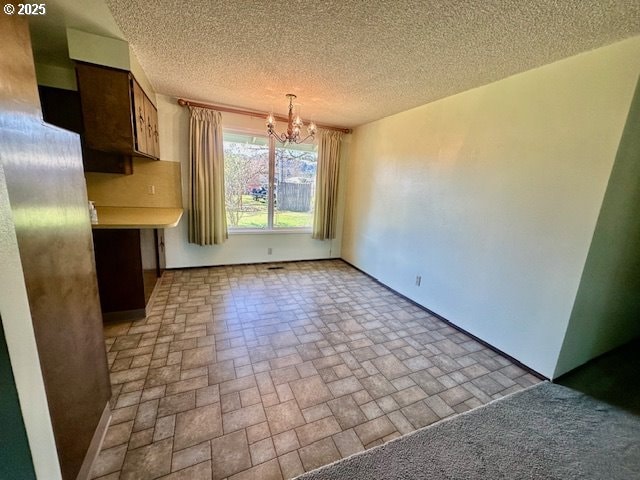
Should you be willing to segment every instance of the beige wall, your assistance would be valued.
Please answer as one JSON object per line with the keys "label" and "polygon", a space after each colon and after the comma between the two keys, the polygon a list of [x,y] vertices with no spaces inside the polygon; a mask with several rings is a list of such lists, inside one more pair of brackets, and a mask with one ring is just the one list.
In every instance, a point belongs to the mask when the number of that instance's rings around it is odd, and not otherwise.
{"label": "beige wall", "polygon": [[181,208],[182,204],[180,180],[180,165],[174,162],[150,160],[142,158],[134,158],[133,175],[110,174],[85,172],[88,198],[95,202],[97,206],[149,207],[172,208]]}
{"label": "beige wall", "polygon": [[[342,220],[344,212],[345,178],[348,154],[350,147],[350,135],[346,135],[343,144],[341,163],[342,169],[337,239],[322,241],[312,239],[310,233],[270,233],[230,234],[229,239],[222,245],[203,247],[187,243],[187,216],[186,211],[177,228],[165,230],[166,259],[168,268],[246,263],[329,258],[336,258],[340,256],[341,244]],[[158,105],[161,150],[164,158],[180,162],[182,170],[182,181],[183,203],[186,210],[187,204],[187,193],[189,150],[188,140],[189,126],[189,116],[188,109],[177,104],[175,98],[157,95]],[[223,113],[223,124],[225,128],[249,132],[264,133],[265,129],[264,117],[252,117]],[[268,248],[272,248],[272,255],[268,254]]]}
{"label": "beige wall", "polygon": [[[342,252],[344,258],[400,292],[547,376],[553,375],[640,68],[640,36],[626,41],[586,53],[359,127],[354,133],[347,188],[347,201]],[[422,275],[421,287],[415,285],[416,275]]]}

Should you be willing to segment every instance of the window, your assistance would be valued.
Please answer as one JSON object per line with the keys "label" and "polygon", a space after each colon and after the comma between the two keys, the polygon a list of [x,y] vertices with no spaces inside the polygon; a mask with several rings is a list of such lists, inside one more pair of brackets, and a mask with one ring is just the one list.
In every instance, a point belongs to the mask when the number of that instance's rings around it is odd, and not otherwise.
{"label": "window", "polygon": [[315,144],[283,145],[270,138],[243,133],[224,132],[225,197],[229,230],[259,230],[308,229],[312,228],[317,161],[317,148]]}

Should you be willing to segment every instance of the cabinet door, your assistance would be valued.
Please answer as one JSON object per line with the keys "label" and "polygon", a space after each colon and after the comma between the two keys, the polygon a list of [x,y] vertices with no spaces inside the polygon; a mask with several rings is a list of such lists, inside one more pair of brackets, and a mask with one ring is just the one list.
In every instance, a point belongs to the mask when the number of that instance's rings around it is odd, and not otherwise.
{"label": "cabinet door", "polygon": [[140,239],[140,231],[136,229],[93,229],[94,251],[100,301],[103,313],[141,309],[145,309],[145,300]]}
{"label": "cabinet door", "polygon": [[135,79],[132,79],[133,95],[133,113],[135,120],[135,134],[136,144],[135,149],[140,152],[145,154],[149,154],[148,127],[146,109],[146,105],[148,101],[145,94]]}
{"label": "cabinet door", "polygon": [[146,140],[147,144],[147,149],[146,153],[150,155],[155,157],[154,147],[153,124],[153,113],[155,108],[148,98],[145,96],[144,100],[145,104],[145,116],[147,124]]}
{"label": "cabinet door", "polygon": [[156,158],[160,159],[159,139],[158,120],[158,113],[156,108],[154,106],[153,111],[153,126],[154,148],[154,154]]}
{"label": "cabinet door", "polygon": [[159,158],[158,132],[157,111],[156,107],[151,102],[148,98],[145,97],[145,111],[148,124],[148,131],[147,142],[148,154],[156,158]]}
{"label": "cabinet door", "polygon": [[134,149],[134,139],[132,125],[131,105],[130,72],[83,63],[77,63],[76,68],[84,128],[84,138],[87,147],[100,151],[127,154],[131,154]]}

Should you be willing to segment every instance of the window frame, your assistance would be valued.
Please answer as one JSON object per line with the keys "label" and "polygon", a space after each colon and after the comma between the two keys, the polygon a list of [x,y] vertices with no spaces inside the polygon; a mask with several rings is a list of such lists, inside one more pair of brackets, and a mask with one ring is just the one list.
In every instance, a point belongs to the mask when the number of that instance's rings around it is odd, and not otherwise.
{"label": "window frame", "polygon": [[[268,235],[312,233],[312,226],[298,227],[280,227],[274,226],[275,204],[274,206],[273,197],[275,189],[276,151],[276,139],[264,132],[251,129],[241,128],[223,128],[223,144],[225,134],[249,135],[264,138],[268,140],[268,188],[267,215],[267,226],[264,228],[252,227],[254,228],[228,226],[227,230],[229,235]],[[317,144],[314,139],[315,150],[317,155]],[[314,181],[317,182],[317,172]]]}

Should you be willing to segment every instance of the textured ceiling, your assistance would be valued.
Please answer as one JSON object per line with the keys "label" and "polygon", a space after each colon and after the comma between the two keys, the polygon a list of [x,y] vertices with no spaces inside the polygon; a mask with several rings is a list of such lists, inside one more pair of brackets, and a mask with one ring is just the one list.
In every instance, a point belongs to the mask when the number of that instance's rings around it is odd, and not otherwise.
{"label": "textured ceiling", "polygon": [[640,0],[466,0],[346,0],[308,1],[192,0],[188,1],[105,0],[155,89],[164,94],[278,113],[286,112],[286,93],[297,93],[302,116],[319,122],[351,127],[414,107],[585,51],[640,34]]}

